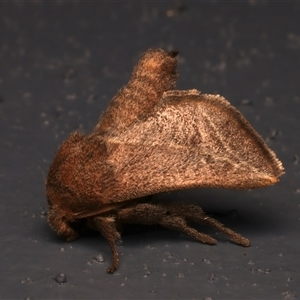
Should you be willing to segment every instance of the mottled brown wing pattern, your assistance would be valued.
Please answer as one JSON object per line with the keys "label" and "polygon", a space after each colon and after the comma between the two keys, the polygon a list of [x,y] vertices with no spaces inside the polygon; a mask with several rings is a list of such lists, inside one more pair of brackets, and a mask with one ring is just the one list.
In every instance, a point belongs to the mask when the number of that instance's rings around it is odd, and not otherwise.
{"label": "mottled brown wing pattern", "polygon": [[114,166],[115,178],[118,178],[118,184],[117,193],[108,197],[111,202],[122,201],[150,194],[178,189],[197,187],[217,187],[241,189],[255,188],[274,184],[283,172],[281,163],[259,135],[255,131],[239,112],[233,107],[222,96],[202,95],[193,89],[192,91],[172,91],[165,93],[164,97],[153,113],[145,120],[137,122],[116,135],[108,136],[106,140],[109,154],[106,161]]}

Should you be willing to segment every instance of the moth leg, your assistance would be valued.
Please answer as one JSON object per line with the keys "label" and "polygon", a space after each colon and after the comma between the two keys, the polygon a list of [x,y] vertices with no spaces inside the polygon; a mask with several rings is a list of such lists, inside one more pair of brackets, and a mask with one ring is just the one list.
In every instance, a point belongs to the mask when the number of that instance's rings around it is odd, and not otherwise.
{"label": "moth leg", "polygon": [[55,206],[51,206],[48,212],[48,222],[50,226],[60,237],[69,242],[74,240],[78,238],[81,234],[79,231],[71,227],[71,223],[73,223],[68,220],[72,218],[69,216],[64,212],[57,207]]}
{"label": "moth leg", "polygon": [[206,215],[204,211],[200,207],[195,205],[191,205],[177,204],[176,203],[167,206],[169,211],[174,214],[178,214],[188,220],[197,222],[205,224],[210,226],[218,230],[226,235],[233,241],[236,243],[246,247],[250,246],[250,241],[246,238],[226,227],[222,223],[215,219]]}
{"label": "moth leg", "polygon": [[136,224],[153,225],[158,223],[167,212],[167,209],[157,205],[146,203],[142,203],[134,206],[129,207],[122,209],[118,212],[118,220],[122,223]]}
{"label": "moth leg", "polygon": [[208,235],[199,232],[195,229],[187,225],[186,221],[183,217],[175,215],[165,215],[159,223],[161,225],[166,228],[183,232],[193,237],[199,241],[206,244],[216,244],[217,242],[216,240]]}
{"label": "moth leg", "polygon": [[153,204],[146,203],[142,204],[139,204],[133,207],[123,209],[118,212],[119,221],[125,223],[136,223],[150,225],[155,224],[159,224],[166,228],[183,232],[191,236],[204,243],[211,244],[216,244],[217,241],[211,237],[205,234],[201,233],[194,229],[188,226],[185,220],[180,216],[176,214],[169,214],[168,207],[158,204]]}
{"label": "moth leg", "polygon": [[112,217],[97,217],[93,218],[93,223],[96,228],[108,242],[112,253],[112,264],[107,270],[108,273],[112,273],[117,269],[119,261],[119,257],[116,246],[116,241],[120,238],[120,234],[118,231],[117,232],[115,219]]}

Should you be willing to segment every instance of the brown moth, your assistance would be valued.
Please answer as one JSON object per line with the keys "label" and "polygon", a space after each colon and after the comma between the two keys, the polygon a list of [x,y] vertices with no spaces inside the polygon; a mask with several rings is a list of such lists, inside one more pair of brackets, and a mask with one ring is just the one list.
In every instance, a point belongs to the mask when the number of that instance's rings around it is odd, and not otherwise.
{"label": "brown moth", "polygon": [[160,49],[150,49],[140,59],[128,84],[122,88],[112,100],[107,110],[101,117],[94,131],[89,135],[73,132],[60,147],[50,168],[46,185],[46,192],[49,205],[48,220],[50,227],[68,242],[79,237],[81,233],[78,225],[83,221],[90,227],[100,232],[109,243],[113,256],[112,265],[106,270],[110,273],[115,272],[119,261],[116,242],[120,237],[119,226],[126,223],[159,224],[164,227],[186,233],[201,242],[209,244],[217,244],[215,239],[194,229],[188,225],[189,220],[209,225],[227,235],[232,241],[244,246],[250,246],[250,241],[225,226],[213,218],[206,215],[201,208],[195,205],[179,203],[155,203],[147,196],[162,192],[183,189],[205,187],[244,189],[249,189],[273,185],[284,172],[283,166],[263,140],[239,112],[225,99],[218,95],[201,94],[198,90],[175,90],[177,60],[175,51],[167,52]]}

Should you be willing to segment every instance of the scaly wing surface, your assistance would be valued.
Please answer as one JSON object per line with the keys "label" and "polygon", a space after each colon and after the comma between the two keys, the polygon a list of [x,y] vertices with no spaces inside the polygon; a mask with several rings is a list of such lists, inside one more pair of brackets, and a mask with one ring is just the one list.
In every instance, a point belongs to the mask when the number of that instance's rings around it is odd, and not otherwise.
{"label": "scaly wing surface", "polygon": [[222,97],[218,95],[206,95],[194,90],[189,91],[170,91],[165,93],[162,100],[151,115],[144,120],[138,121],[122,131],[107,137],[106,142],[109,155],[106,160],[113,168],[117,184],[112,195],[107,195],[108,202],[119,202],[152,194],[178,189],[201,187],[216,187],[240,189],[247,189],[273,185],[283,173],[283,168],[280,162],[262,139],[240,113]]}

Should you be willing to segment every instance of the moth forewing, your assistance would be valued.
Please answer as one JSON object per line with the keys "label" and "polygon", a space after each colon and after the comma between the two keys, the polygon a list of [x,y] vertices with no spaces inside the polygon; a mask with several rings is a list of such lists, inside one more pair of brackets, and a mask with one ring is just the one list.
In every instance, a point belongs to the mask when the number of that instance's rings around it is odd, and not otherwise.
{"label": "moth forewing", "polygon": [[108,137],[107,143],[118,144],[117,151],[112,152],[108,157],[108,161],[114,166],[115,173],[119,183],[119,190],[116,196],[122,201],[128,199],[171,190],[196,187],[217,187],[241,189],[255,188],[274,184],[283,172],[282,164],[262,139],[238,111],[223,98],[218,96],[196,94],[195,91],[176,91],[176,93],[166,93],[164,98],[156,108],[154,112],[145,120],[135,122],[118,136]]}

